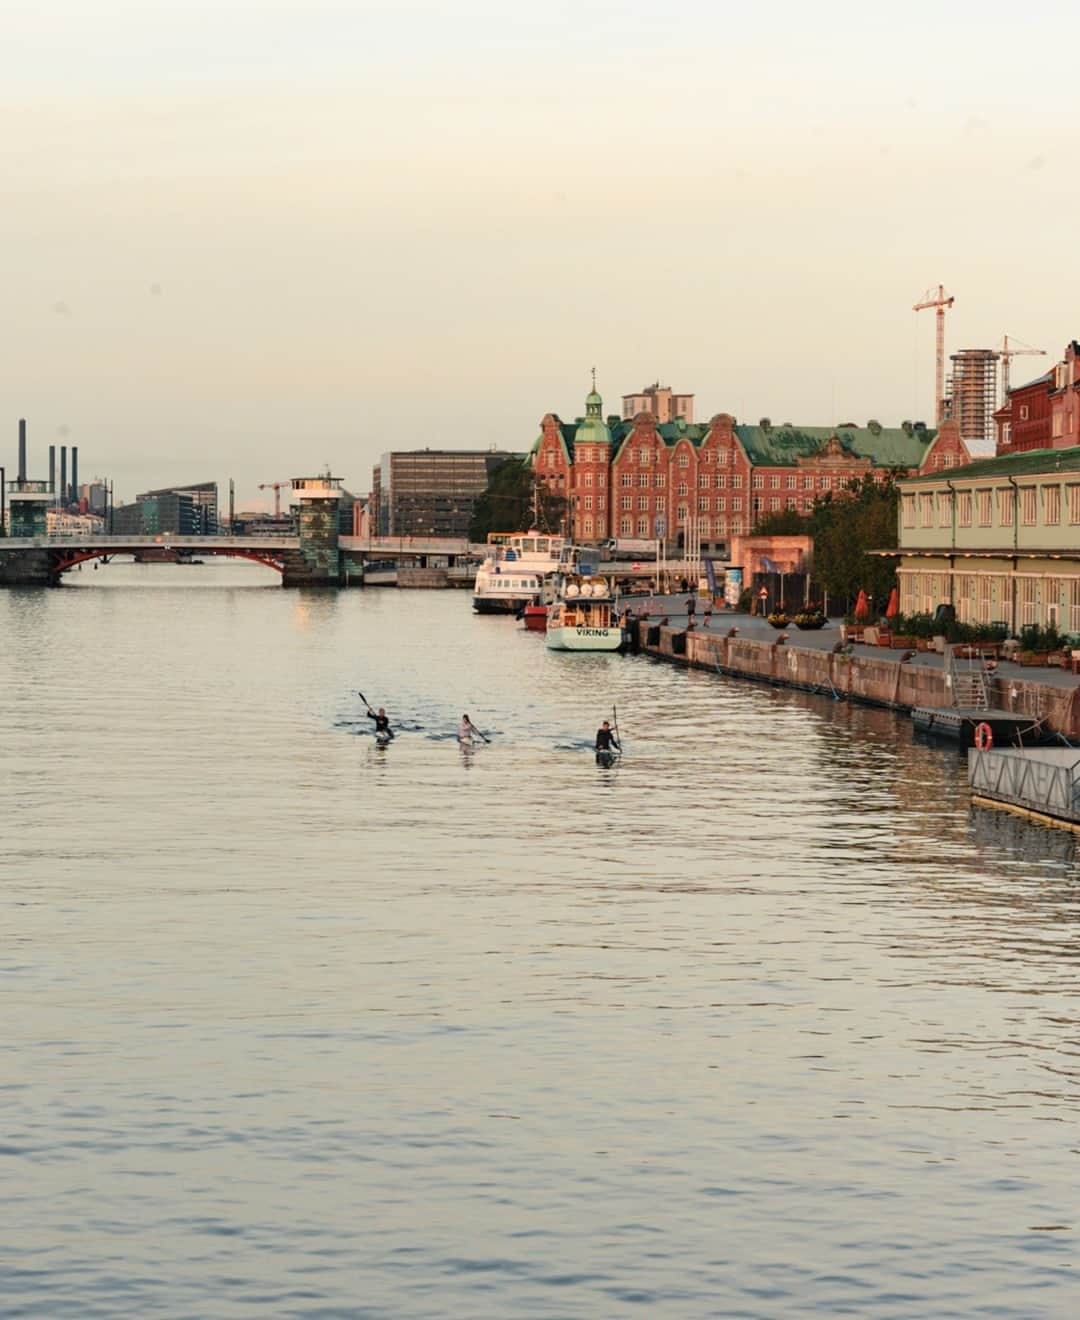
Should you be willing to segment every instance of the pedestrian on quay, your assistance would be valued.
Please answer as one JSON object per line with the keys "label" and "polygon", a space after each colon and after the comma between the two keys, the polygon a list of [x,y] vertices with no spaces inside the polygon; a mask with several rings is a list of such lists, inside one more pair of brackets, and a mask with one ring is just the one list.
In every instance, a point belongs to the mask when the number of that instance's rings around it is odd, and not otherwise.
{"label": "pedestrian on quay", "polygon": [[692,622],[694,618],[696,607],[696,602],[694,597],[691,595],[687,598],[685,607],[688,620],[688,622]]}
{"label": "pedestrian on quay", "polygon": [[704,627],[709,629],[711,622],[713,607],[712,597],[710,597],[707,601],[704,608]]}

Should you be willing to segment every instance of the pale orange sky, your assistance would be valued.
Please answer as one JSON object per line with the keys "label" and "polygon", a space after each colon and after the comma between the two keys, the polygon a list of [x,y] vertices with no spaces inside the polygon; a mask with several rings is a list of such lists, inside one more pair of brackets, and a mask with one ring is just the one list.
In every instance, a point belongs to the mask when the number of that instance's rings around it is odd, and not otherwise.
{"label": "pale orange sky", "polygon": [[13,466],[16,418],[28,417],[35,469],[43,471],[48,443],[79,443],[83,476],[110,473],[121,496],[170,481],[236,477],[242,505],[256,498],[255,483],[301,474],[327,462],[361,493],[382,450],[426,445],[528,447],[545,410],[576,416],[594,363],[607,407],[656,377],[697,395],[699,417],[721,411],[818,425],[876,417],[885,422],[932,417],[933,318],[910,305],[940,279],[958,299],[947,325],[949,349],[995,345],[1004,331],[1052,352],[1013,364],[1015,381],[1040,372],[1079,330],[1073,248],[1076,17],[1071,7],[1051,2],[1029,19],[1017,5],[913,3],[887,16],[855,3],[775,4],[756,10],[684,0],[581,0],[577,4],[248,2],[178,4],[46,1],[4,15],[3,167],[4,427],[0,461]]}

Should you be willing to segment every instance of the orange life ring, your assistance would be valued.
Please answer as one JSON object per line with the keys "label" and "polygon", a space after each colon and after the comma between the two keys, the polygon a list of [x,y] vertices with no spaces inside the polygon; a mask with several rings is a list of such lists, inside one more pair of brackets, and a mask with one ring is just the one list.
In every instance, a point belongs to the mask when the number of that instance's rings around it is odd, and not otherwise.
{"label": "orange life ring", "polygon": [[980,722],[976,727],[974,733],[974,745],[978,750],[983,751],[991,749],[993,745],[993,736],[991,726],[985,722]]}

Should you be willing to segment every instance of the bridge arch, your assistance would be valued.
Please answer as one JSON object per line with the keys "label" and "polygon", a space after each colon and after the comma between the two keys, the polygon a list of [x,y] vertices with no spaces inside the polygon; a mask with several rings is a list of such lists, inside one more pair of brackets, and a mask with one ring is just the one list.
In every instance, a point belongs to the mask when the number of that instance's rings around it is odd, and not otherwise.
{"label": "bridge arch", "polygon": [[[134,546],[130,547],[117,546],[108,548],[57,550],[52,552],[53,556],[52,568],[57,577],[82,563],[93,560],[107,561],[118,554],[137,554],[150,548],[164,548],[160,547]],[[214,546],[199,548],[193,552],[201,556],[210,555],[239,558],[260,564],[283,575],[285,571],[284,556],[258,550]]]}

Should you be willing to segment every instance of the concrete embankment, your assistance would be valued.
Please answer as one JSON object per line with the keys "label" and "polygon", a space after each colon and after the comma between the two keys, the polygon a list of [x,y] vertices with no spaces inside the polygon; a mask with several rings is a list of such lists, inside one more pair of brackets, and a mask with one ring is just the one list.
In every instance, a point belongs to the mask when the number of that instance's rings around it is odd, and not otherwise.
{"label": "concrete embankment", "polygon": [[[874,654],[874,648],[859,648],[851,655],[814,648],[655,625],[639,622],[640,654],[731,676],[823,694],[909,713],[913,707],[952,705],[945,672],[939,664],[901,663],[897,653]],[[1063,686],[1060,671],[1055,682],[1039,682],[1013,664],[1002,663],[991,683],[991,704],[997,708],[1042,719],[1047,730],[1080,739],[1080,685],[1074,680]]]}

